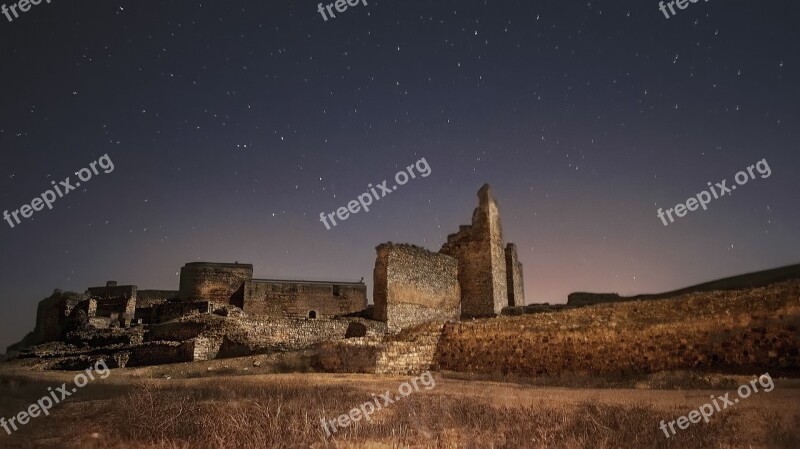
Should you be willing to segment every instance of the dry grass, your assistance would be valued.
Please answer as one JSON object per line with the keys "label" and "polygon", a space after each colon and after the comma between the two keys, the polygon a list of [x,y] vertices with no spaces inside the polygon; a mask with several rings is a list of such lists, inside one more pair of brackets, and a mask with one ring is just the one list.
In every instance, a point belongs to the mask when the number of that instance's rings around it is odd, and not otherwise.
{"label": "dry grass", "polygon": [[[372,398],[369,391],[379,392],[394,385],[394,380],[363,378],[364,385],[345,383],[359,381],[348,378],[338,383],[320,382],[318,378],[299,375],[251,379],[241,378],[199,379],[89,385],[66,403],[57,405],[50,417],[35,420],[10,438],[0,431],[0,448],[160,449],[353,448],[597,448],[601,449],[766,447],[782,449],[798,448],[798,414],[778,413],[779,407],[747,411],[735,409],[714,416],[710,423],[694,425],[667,440],[657,426],[660,421],[688,413],[687,405],[674,402],[659,408],[634,399],[615,404],[599,398],[597,391],[562,390],[576,399],[575,403],[553,402],[513,402],[509,395],[539,396],[537,387],[494,383],[468,383],[438,379],[436,388],[411,395],[376,413],[372,422],[359,421],[327,438],[320,424],[320,418],[333,419]],[[55,382],[8,377],[0,386],[0,416],[9,416],[23,408]],[[481,399],[473,394],[476,389],[485,393]]]}
{"label": "dry grass", "polygon": [[492,406],[434,393],[408,397],[377,413],[371,423],[357,422],[330,438],[325,437],[320,424],[320,417],[331,419],[371,398],[368,394],[345,387],[299,387],[295,385],[246,386],[160,387],[145,383],[85,414],[74,422],[62,447],[97,449],[126,448],[183,449],[339,447],[510,448],[714,448],[736,443],[731,438],[730,420],[734,414],[723,415],[704,426],[694,426],[667,441],[658,429],[656,423],[665,418],[664,413],[645,406],[629,407],[584,403],[571,410],[548,408]]}

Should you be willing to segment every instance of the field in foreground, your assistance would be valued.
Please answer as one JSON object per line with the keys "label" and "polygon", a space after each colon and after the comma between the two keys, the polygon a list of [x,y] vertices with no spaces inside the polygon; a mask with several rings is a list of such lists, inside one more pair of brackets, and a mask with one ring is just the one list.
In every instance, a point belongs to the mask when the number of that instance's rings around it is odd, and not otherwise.
{"label": "field in foreground", "polygon": [[[452,448],[800,448],[800,381],[776,379],[774,391],[758,393],[711,417],[711,422],[692,425],[668,440],[657,425],[685,414],[709,400],[709,395],[735,394],[735,387],[715,390],[576,389],[445,378],[435,374],[435,388],[423,388],[375,413],[371,422],[359,421],[330,437],[325,436],[319,419],[330,420],[389,390],[395,394],[408,377],[383,377],[367,375],[299,374],[235,376],[183,379],[146,378],[141,371],[115,369],[107,379],[90,383],[63,403],[55,406],[48,417],[40,416],[10,436],[0,431],[0,448],[276,448],[305,447],[390,448],[397,447]],[[0,415],[9,417],[23,410],[53,387],[72,381],[72,374],[60,372],[6,372],[0,375]],[[751,379],[745,376],[729,379],[734,386]]]}

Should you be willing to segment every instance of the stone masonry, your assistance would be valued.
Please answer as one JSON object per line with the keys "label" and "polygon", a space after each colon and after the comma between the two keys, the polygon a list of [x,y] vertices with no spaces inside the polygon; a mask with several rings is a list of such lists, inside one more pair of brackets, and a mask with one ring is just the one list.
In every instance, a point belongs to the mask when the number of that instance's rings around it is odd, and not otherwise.
{"label": "stone masonry", "polygon": [[524,294],[523,275],[522,277],[523,268],[522,263],[518,261],[517,249],[515,244],[508,243],[505,250],[508,297],[509,307],[525,306]]}
{"label": "stone masonry", "polygon": [[315,318],[331,317],[363,311],[367,308],[366,284],[362,282],[341,282],[337,283],[313,281],[255,280],[245,282],[243,311],[248,314],[293,318]]}
{"label": "stone masonry", "polygon": [[225,303],[241,307],[243,302],[243,288],[244,282],[252,279],[254,267],[250,264],[241,264],[196,262],[186,264],[181,268],[179,294],[180,300],[191,300],[202,299],[214,302]]}
{"label": "stone masonry", "polygon": [[377,247],[377,257],[374,272],[374,318],[387,323],[389,331],[395,331],[421,323],[438,320],[443,321],[459,319],[461,295],[457,276],[458,262],[452,257],[443,254],[431,252],[416,246],[404,244],[383,244]]}
{"label": "stone masonry", "polygon": [[449,235],[447,241],[439,252],[455,257],[458,261],[458,278],[461,289],[461,318],[484,317],[498,315],[508,304],[508,294],[505,252],[503,246],[502,233],[498,207],[491,193],[489,185],[485,184],[478,192],[479,206],[474,210],[471,225],[461,226],[458,233]]}

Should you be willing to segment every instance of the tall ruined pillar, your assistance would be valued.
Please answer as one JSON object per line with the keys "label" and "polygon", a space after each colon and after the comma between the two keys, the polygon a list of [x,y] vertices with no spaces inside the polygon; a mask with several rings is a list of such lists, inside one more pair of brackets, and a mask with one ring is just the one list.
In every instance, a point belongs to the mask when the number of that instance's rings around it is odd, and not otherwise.
{"label": "tall ruined pillar", "polygon": [[525,305],[524,296],[523,273],[523,268],[522,263],[518,261],[518,256],[516,246],[512,243],[508,243],[505,249],[508,297],[508,304],[512,307]]}
{"label": "tall ruined pillar", "polygon": [[474,210],[471,225],[461,227],[458,233],[449,235],[440,252],[455,257],[458,261],[458,278],[461,289],[461,318],[467,318],[492,316],[500,314],[502,308],[508,305],[508,297],[505,252],[503,246],[501,225],[497,205],[491,193],[489,185],[485,184],[478,192],[479,206]]}

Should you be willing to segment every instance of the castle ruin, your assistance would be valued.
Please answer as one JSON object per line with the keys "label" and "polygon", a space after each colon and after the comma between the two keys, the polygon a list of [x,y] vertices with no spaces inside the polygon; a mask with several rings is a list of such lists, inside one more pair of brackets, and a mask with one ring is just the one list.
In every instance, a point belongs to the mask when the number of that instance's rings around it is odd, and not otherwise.
{"label": "castle ruin", "polygon": [[435,253],[416,247],[386,244],[379,246],[374,275],[374,299],[377,318],[387,323],[390,330],[431,321],[465,319],[498,316],[504,307],[524,305],[522,265],[518,260],[515,244],[510,243],[504,248],[498,206],[487,183],[478,192],[479,205],[473,212],[471,225],[461,225],[458,233],[449,235],[439,252]]}
{"label": "castle ruin", "polygon": [[504,246],[498,208],[487,184],[478,191],[479,204],[472,214],[472,222],[450,236],[438,252],[407,244],[384,243],[378,246],[374,272],[374,308],[368,308],[366,286],[363,282],[254,279],[252,264],[195,262],[185,264],[181,269],[178,290],[141,290],[135,285],[119,285],[112,280],[103,287],[89,287],[84,294],[57,291],[39,304],[35,330],[19,343],[9,347],[9,353],[21,357],[60,358],[59,369],[99,357],[109,358],[111,366],[135,366],[201,360],[307,348],[322,343],[364,338],[381,338],[421,324],[499,315],[504,307],[525,305],[521,266],[514,244]]}

